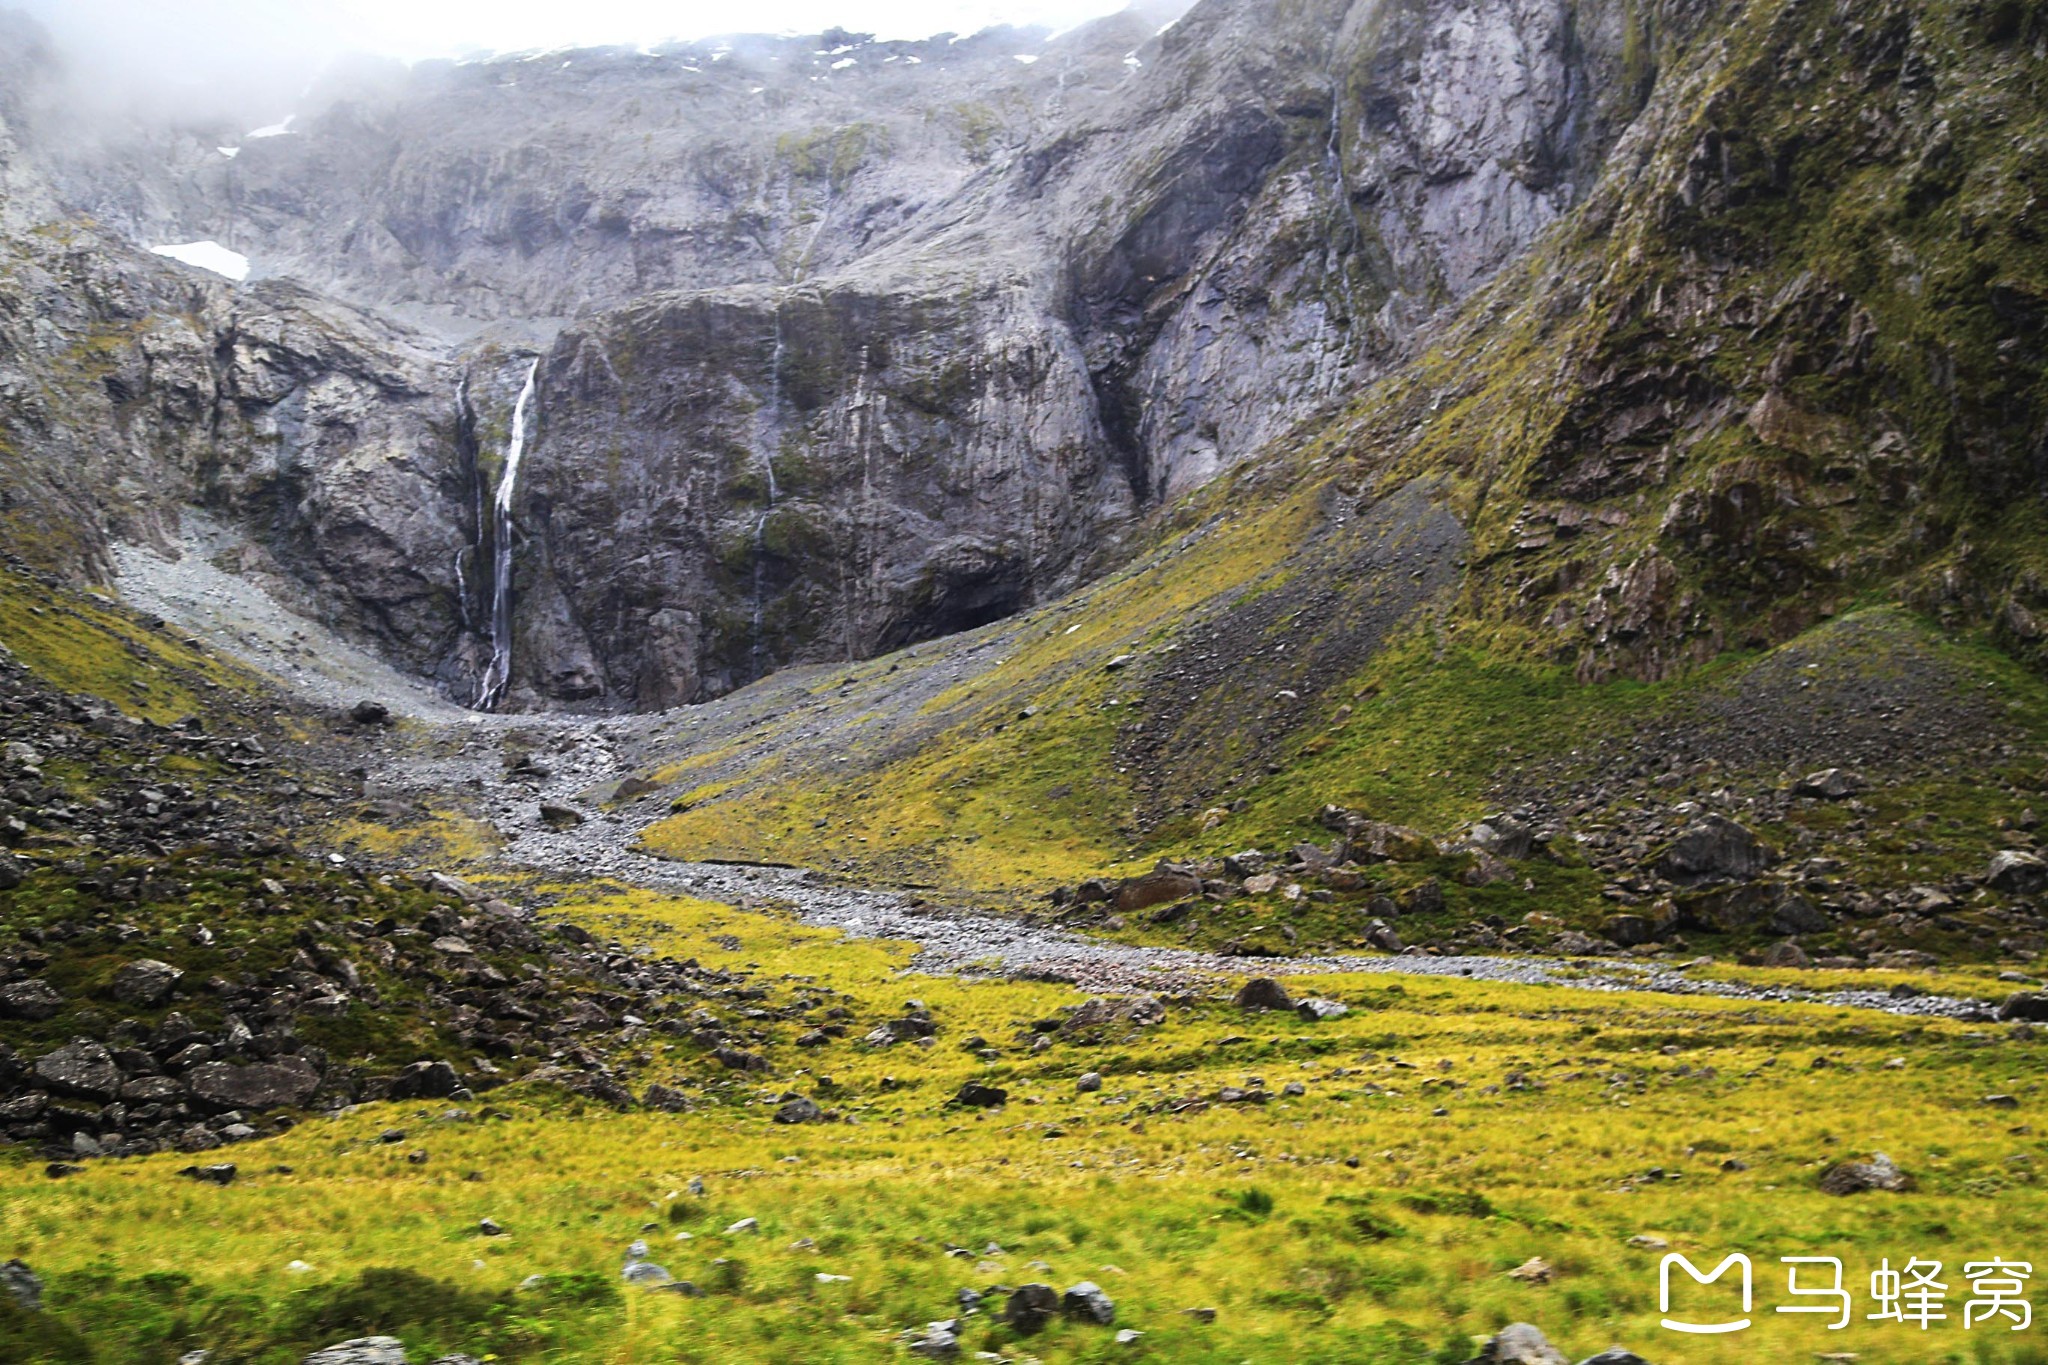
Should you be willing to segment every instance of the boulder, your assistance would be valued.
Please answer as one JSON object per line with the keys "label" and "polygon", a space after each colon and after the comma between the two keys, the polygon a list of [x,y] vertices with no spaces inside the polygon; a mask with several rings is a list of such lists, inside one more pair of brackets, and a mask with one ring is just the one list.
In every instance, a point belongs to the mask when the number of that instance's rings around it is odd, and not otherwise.
{"label": "boulder", "polygon": [[1515,1323],[1504,1328],[1485,1343],[1471,1365],[1570,1365],[1568,1358],[1548,1341],[1542,1332],[1531,1324]]}
{"label": "boulder", "polygon": [[174,1103],[184,1098],[186,1089],[178,1079],[159,1075],[136,1077],[125,1082],[121,1088],[118,1098],[123,1102],[131,1105],[151,1103]]}
{"label": "boulder", "polygon": [[1049,1284],[1029,1283],[1018,1288],[1009,1295],[1003,1311],[1003,1320],[1015,1330],[1023,1334],[1034,1334],[1046,1325],[1060,1306],[1060,1296]]}
{"label": "boulder", "polygon": [[1093,1071],[1082,1074],[1076,1081],[1077,1092],[1086,1093],[1100,1092],[1104,1080],[1100,1074]]}
{"label": "boulder", "polygon": [[0,985],[0,1018],[33,1022],[45,1020],[58,1014],[64,1008],[64,998],[48,983],[38,978]]}
{"label": "boulder", "polygon": [[1670,880],[1685,883],[1721,878],[1751,879],[1777,862],[1776,854],[1743,825],[1719,815],[1709,815],[1686,828],[1656,859],[1656,872]]}
{"label": "boulder", "polygon": [[686,1092],[658,1083],[650,1083],[644,1091],[641,1102],[647,1109],[674,1113],[685,1112],[691,1108],[691,1103]]}
{"label": "boulder", "polygon": [[461,1087],[461,1078],[453,1066],[445,1060],[419,1060],[401,1069],[390,1081],[387,1097],[391,1099],[447,1098]]}
{"label": "boulder", "polygon": [[1828,919],[1799,892],[1784,884],[1772,882],[1752,882],[1686,894],[1676,901],[1680,922],[1692,928],[1709,932],[1738,934],[1760,929],[1783,935],[1824,932],[1829,926]]}
{"label": "boulder", "polygon": [[1397,932],[1380,919],[1374,919],[1367,927],[1365,937],[1370,945],[1388,954],[1400,954],[1404,949],[1404,944]]}
{"label": "boulder", "polygon": [[1062,1023],[1062,1032],[1076,1032],[1125,1021],[1147,1027],[1164,1021],[1165,1006],[1153,996],[1132,996],[1128,997],[1094,997],[1085,1001],[1068,1015]]}
{"label": "boulder", "polygon": [[1411,828],[1378,821],[1362,820],[1347,826],[1342,850],[1343,858],[1362,863],[1379,862],[1411,862],[1424,861],[1438,856],[1439,851],[1434,841],[1420,832]]}
{"label": "boulder", "polygon": [[1114,901],[1117,910],[1125,914],[1201,894],[1201,879],[1185,868],[1162,862],[1155,870],[1140,877],[1125,880],[1117,889]]}
{"label": "boulder", "polygon": [[1260,851],[1253,849],[1226,856],[1223,862],[1223,870],[1226,877],[1239,881],[1260,875],[1265,869],[1266,855]]}
{"label": "boulder", "polygon": [[1808,774],[1795,783],[1792,789],[1793,796],[1829,800],[1842,800],[1855,795],[1861,788],[1861,782],[1856,776],[1840,768],[1829,768]]}
{"label": "boulder", "polygon": [[0,891],[6,891],[18,888],[26,878],[27,866],[19,859],[10,854],[0,851]]}
{"label": "boulder", "polygon": [[1901,1192],[1911,1188],[1911,1178],[1898,1168],[1886,1154],[1876,1153],[1869,1162],[1846,1161],[1837,1163],[1823,1172],[1819,1179],[1819,1188],[1826,1194],[1845,1196],[1870,1191]]}
{"label": "boulder", "polygon": [[193,1067],[185,1076],[186,1085],[198,1100],[224,1110],[262,1110],[279,1107],[304,1106],[319,1088],[321,1075],[308,1063],[298,1057],[285,1057],[273,1062],[245,1064],[209,1062]]}
{"label": "boulder", "polygon": [[182,1177],[205,1183],[212,1183],[223,1186],[233,1183],[238,1173],[238,1167],[232,1163],[187,1166],[177,1173]]}
{"label": "boulder", "polygon": [[391,724],[392,716],[388,708],[383,704],[368,700],[363,700],[356,703],[350,710],[350,718],[354,724],[365,726],[385,726]]}
{"label": "boulder", "polygon": [[929,1322],[923,1330],[909,1329],[903,1335],[904,1346],[911,1354],[934,1359],[952,1359],[959,1354],[959,1323],[956,1319]]}
{"label": "boulder", "polygon": [[159,960],[146,958],[129,962],[115,972],[111,981],[111,990],[117,1000],[137,1009],[153,1009],[167,1002],[184,974],[180,969]]}
{"label": "boulder", "polygon": [[636,1239],[627,1248],[621,1270],[622,1278],[629,1283],[652,1288],[666,1287],[674,1283],[673,1276],[666,1268],[647,1259],[650,1253],[648,1245],[645,1241]]}
{"label": "boulder", "polygon": [[1997,1019],[2003,1021],[2048,1022],[2048,992],[2022,991],[2009,994],[1996,1010]]}
{"label": "boulder", "polygon": [[37,1059],[34,1069],[37,1076],[53,1089],[65,1094],[78,1096],[105,1103],[116,1099],[124,1079],[110,1052],[102,1045],[89,1039],[79,1038]]}
{"label": "boulder", "polygon": [[1758,958],[1758,965],[1776,968],[1810,968],[1813,964],[1811,957],[1795,943],[1788,939],[1774,944],[1764,950]]}
{"label": "boulder", "polygon": [[2048,863],[2039,856],[2023,850],[2002,850],[1992,857],[1984,878],[1985,884],[1993,889],[2010,894],[2031,895],[2048,886]]}
{"label": "boulder", "polygon": [[1303,1000],[1296,1005],[1296,1011],[1305,1021],[1316,1022],[1339,1018],[1348,1013],[1349,1007],[1343,1003],[1324,999],[1311,998]]}
{"label": "boulder", "polygon": [[1242,883],[1244,893],[1251,896],[1260,896],[1272,893],[1280,884],[1279,875],[1272,873],[1260,873],[1245,878]]}
{"label": "boulder", "polygon": [[1235,995],[1234,1002],[1237,1007],[1248,1010],[1292,1010],[1296,1004],[1286,991],[1276,980],[1269,978],[1255,978],[1246,982]]}
{"label": "boulder", "polygon": [[1617,914],[1608,917],[1603,923],[1602,932],[1609,940],[1623,947],[1639,946],[1655,941],[1656,936],[1654,923],[1645,916],[1630,914]]}
{"label": "boulder", "polygon": [[1581,1362],[1580,1365],[1650,1365],[1650,1362],[1633,1352],[1620,1347],[1611,1347]]}
{"label": "boulder", "polygon": [[387,1336],[375,1336],[349,1340],[314,1352],[304,1358],[303,1365],[408,1365],[405,1349],[399,1340]]}
{"label": "boulder", "polygon": [[538,808],[539,817],[544,825],[555,830],[564,830],[576,828],[584,824],[587,818],[575,808],[557,802],[541,802]]}
{"label": "boulder", "polygon": [[23,1310],[40,1311],[43,1284],[26,1263],[18,1259],[11,1259],[0,1266],[0,1291]]}
{"label": "boulder", "polygon": [[1083,1281],[1071,1287],[1061,1296],[1061,1310],[1067,1317],[1107,1326],[1114,1323],[1116,1310],[1114,1303],[1097,1284],[1091,1281]]}
{"label": "boulder", "polygon": [[864,1041],[875,1046],[884,1047],[895,1043],[936,1036],[937,1027],[933,1020],[917,1015],[904,1015],[886,1021],[879,1025],[866,1036]]}
{"label": "boulder", "polygon": [[1526,860],[1535,854],[1537,843],[1534,829],[1511,816],[1497,815],[1474,826],[1467,836],[1468,845],[1504,860]]}
{"label": "boulder", "polygon": [[1007,1102],[1007,1090],[970,1081],[962,1085],[956,1094],[953,1102],[962,1106],[990,1108],[1000,1106]]}
{"label": "boulder", "polygon": [[823,1111],[813,1100],[800,1096],[793,1096],[783,1101],[773,1116],[775,1123],[794,1125],[820,1122],[823,1118]]}

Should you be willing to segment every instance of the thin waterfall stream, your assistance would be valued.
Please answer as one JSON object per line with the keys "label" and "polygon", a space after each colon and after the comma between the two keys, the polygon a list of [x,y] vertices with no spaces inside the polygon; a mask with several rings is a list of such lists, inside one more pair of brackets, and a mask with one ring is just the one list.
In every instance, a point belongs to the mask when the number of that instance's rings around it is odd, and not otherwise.
{"label": "thin waterfall stream", "polygon": [[512,571],[513,509],[519,473],[526,443],[529,407],[535,393],[540,360],[534,359],[515,404],[510,440],[494,501],[494,558],[493,591],[490,619],[492,653],[476,702],[476,710],[493,710],[500,704],[509,684],[512,661]]}

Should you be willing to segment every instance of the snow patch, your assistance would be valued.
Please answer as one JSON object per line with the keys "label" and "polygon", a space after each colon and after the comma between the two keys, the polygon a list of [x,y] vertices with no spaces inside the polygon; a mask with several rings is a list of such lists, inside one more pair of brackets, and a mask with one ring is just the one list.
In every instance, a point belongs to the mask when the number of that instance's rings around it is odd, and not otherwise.
{"label": "snow patch", "polygon": [[216,148],[218,153],[227,158],[232,159],[238,155],[241,149],[237,146],[221,146]]}
{"label": "snow patch", "polygon": [[259,139],[286,135],[292,132],[291,126],[297,116],[292,115],[277,123],[252,130],[245,134],[245,139]]}
{"label": "snow patch", "polygon": [[1013,54],[1013,59],[1020,63],[1028,66],[1038,61],[1040,56],[1034,54]]}
{"label": "snow patch", "polygon": [[211,240],[156,246],[150,249],[155,254],[173,259],[187,265],[206,270],[238,282],[245,280],[251,270],[248,257],[232,251]]}
{"label": "snow patch", "polygon": [[832,63],[830,69],[835,70],[841,70],[858,65],[857,59],[848,57]]}

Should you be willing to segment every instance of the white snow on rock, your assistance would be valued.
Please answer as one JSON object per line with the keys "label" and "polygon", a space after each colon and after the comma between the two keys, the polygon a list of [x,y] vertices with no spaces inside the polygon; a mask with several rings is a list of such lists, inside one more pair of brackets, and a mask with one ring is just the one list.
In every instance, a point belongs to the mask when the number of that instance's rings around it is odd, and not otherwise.
{"label": "white snow on rock", "polygon": [[287,135],[292,131],[290,126],[295,120],[295,115],[287,117],[280,122],[249,131],[245,136],[246,139],[257,139]]}
{"label": "white snow on rock", "polygon": [[245,280],[249,274],[250,264],[246,256],[230,250],[211,240],[156,246],[151,248],[152,252],[239,282]]}
{"label": "white snow on rock", "polygon": [[240,146],[221,146],[216,148],[217,152],[225,157],[232,159],[238,155],[240,150]]}

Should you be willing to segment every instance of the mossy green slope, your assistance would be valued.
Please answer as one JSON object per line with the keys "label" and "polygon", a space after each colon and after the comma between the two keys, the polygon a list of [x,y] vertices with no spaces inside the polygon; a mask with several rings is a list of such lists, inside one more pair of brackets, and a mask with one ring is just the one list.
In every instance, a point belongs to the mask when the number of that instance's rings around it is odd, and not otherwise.
{"label": "mossy green slope", "polygon": [[[1833,5],[1754,0],[1713,14],[1644,12],[1638,41],[1649,97],[1581,206],[1443,326],[1414,361],[1159,519],[1151,552],[1124,576],[961,641],[855,667],[814,692],[825,719],[785,712],[750,732],[751,751],[685,744],[661,773],[688,807],[647,836],[665,854],[771,858],[996,895],[1206,849],[1285,842],[1328,800],[1446,835],[1603,726],[1669,710],[1787,642],[1820,659],[1873,642],[1826,624],[1866,608],[1904,605],[1953,667],[1936,687],[1991,688],[2013,702],[2011,743],[2040,742],[2038,687],[1984,648],[2037,664],[2039,435],[2048,425],[2048,262],[2031,208],[2048,133],[2038,9],[1940,0],[1863,7],[1846,31]],[[1374,512],[1419,496],[1458,521],[1468,544],[1397,563],[1350,560]],[[1341,615],[1416,578],[1428,582],[1398,628],[1349,631]],[[1179,676],[1204,637],[1231,662],[1195,689]],[[1790,754],[1757,755],[1751,780],[1776,780]],[[1975,809],[1969,793],[1935,784],[1922,794]],[[915,716],[891,703],[924,688]],[[935,675],[959,680],[930,700]]]}

